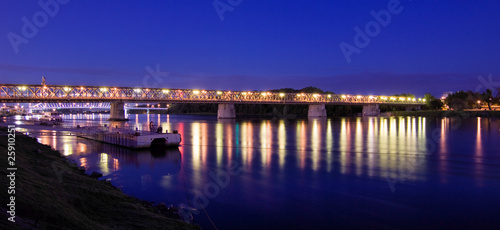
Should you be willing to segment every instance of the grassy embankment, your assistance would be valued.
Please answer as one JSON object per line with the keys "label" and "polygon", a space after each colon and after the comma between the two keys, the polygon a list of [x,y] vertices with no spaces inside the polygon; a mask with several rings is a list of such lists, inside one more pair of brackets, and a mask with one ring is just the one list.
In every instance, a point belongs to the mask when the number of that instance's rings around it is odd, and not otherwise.
{"label": "grassy embankment", "polygon": [[500,117],[500,111],[487,111],[489,110],[483,111],[446,111],[442,110],[436,111],[428,110],[426,111],[394,111],[390,113],[394,116],[414,116],[437,117],[459,117],[457,116],[464,117]]}
{"label": "grassy embankment", "polygon": [[54,150],[49,146],[40,144],[33,138],[17,133],[15,139],[15,160],[17,169],[15,180],[15,223],[8,221],[7,204],[10,198],[7,192],[9,180],[7,178],[7,145],[8,141],[6,128],[0,126],[0,159],[1,163],[0,174],[2,178],[1,206],[0,211],[0,229],[198,229],[198,227],[183,222],[179,220],[175,209],[170,209],[163,205],[155,205],[129,196],[112,186],[109,182],[97,180],[85,174],[84,170],[80,168],[75,164],[69,163],[59,152]]}

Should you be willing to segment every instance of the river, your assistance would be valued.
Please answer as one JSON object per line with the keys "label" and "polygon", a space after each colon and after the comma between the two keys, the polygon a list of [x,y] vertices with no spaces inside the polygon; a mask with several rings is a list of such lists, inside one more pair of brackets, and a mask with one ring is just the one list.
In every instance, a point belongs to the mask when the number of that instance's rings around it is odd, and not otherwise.
{"label": "river", "polygon": [[135,129],[147,129],[149,122],[162,125],[163,130],[177,130],[182,136],[181,147],[162,151],[132,150],[70,136],[38,136],[39,142],[50,145],[90,172],[96,171],[126,193],[141,199],[183,207],[183,216],[207,229],[331,229],[357,228],[396,229],[447,228],[496,228],[500,226],[500,147],[500,120],[485,118],[367,117],[315,119],[252,119],[220,120],[212,116],[166,115],[129,115],[130,121],[114,123],[107,122],[108,115],[64,115],[65,126],[108,124]]}

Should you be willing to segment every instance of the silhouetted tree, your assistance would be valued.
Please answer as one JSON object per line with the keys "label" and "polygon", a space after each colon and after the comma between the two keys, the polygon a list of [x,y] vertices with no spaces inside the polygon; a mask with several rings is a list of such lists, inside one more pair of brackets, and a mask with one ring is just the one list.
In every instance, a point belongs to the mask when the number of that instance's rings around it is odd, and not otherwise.
{"label": "silhouetted tree", "polygon": [[444,104],[440,99],[436,98],[432,95],[430,93],[426,93],[424,97],[424,98],[426,101],[426,105],[429,109],[434,110],[438,110],[442,109],[442,108]]}
{"label": "silhouetted tree", "polygon": [[493,93],[491,89],[486,89],[486,91],[480,94],[479,97],[483,102],[487,103],[488,109],[492,111],[491,106],[494,101]]}
{"label": "silhouetted tree", "polygon": [[477,101],[479,98],[478,94],[471,91],[459,91],[448,95],[448,96],[445,100],[445,104],[449,106],[451,108],[455,110],[471,109],[477,106]]}
{"label": "silhouetted tree", "polygon": [[395,94],[391,96],[399,97],[403,97],[408,98],[408,97],[413,98],[415,98],[415,95],[408,93],[403,93],[399,94]]}

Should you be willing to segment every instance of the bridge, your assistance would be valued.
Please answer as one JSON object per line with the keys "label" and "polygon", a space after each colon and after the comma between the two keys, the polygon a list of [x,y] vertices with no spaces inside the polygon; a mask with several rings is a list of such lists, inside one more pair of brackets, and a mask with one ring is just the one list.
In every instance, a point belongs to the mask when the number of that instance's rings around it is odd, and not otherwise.
{"label": "bridge", "polygon": [[233,91],[186,89],[148,88],[97,86],[78,86],[44,85],[0,84],[0,102],[9,103],[34,103],[38,102],[53,103],[78,103],[109,102],[111,106],[110,120],[124,120],[124,102],[159,103],[218,103],[218,118],[235,118],[234,104],[300,104],[309,105],[308,117],[326,117],[325,105],[329,104],[338,105],[363,105],[363,116],[376,116],[380,114],[379,104],[407,106],[407,108],[418,107],[425,104],[425,99],[421,99],[401,97],[366,95],[328,94],[294,93],[259,91]]}

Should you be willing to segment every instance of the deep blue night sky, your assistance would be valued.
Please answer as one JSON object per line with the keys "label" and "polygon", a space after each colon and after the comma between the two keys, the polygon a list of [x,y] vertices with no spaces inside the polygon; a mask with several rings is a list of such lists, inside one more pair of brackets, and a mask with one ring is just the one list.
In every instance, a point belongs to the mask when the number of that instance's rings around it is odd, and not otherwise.
{"label": "deep blue night sky", "polygon": [[[39,84],[42,75],[46,77],[48,84],[69,85],[103,85],[118,86],[236,90],[265,90],[285,87],[298,88],[313,86],[340,93],[387,95],[397,93],[412,93],[422,97],[427,91],[439,96],[445,91],[474,90],[481,85],[480,74],[486,79],[491,74],[493,81],[500,82],[500,13],[500,1],[420,1],[400,0],[400,13],[392,15],[387,27],[383,27],[359,53],[353,53],[349,64],[339,46],[342,41],[354,46],[355,27],[363,28],[374,18],[369,11],[387,10],[390,0],[365,1],[245,0],[219,1],[234,10],[223,13],[222,22],[211,0],[198,1],[176,0],[152,1],[69,1],[66,5],[59,4],[58,12],[44,24],[42,16],[38,17],[40,28],[31,38],[25,38],[22,30],[24,23],[21,18],[26,17],[31,23],[42,7],[35,1],[1,1],[0,16],[0,75],[1,83]],[[170,75],[161,77],[161,83],[148,76],[147,65],[154,69],[158,66]],[[9,38],[9,32],[29,41],[17,45],[17,54]]]}

